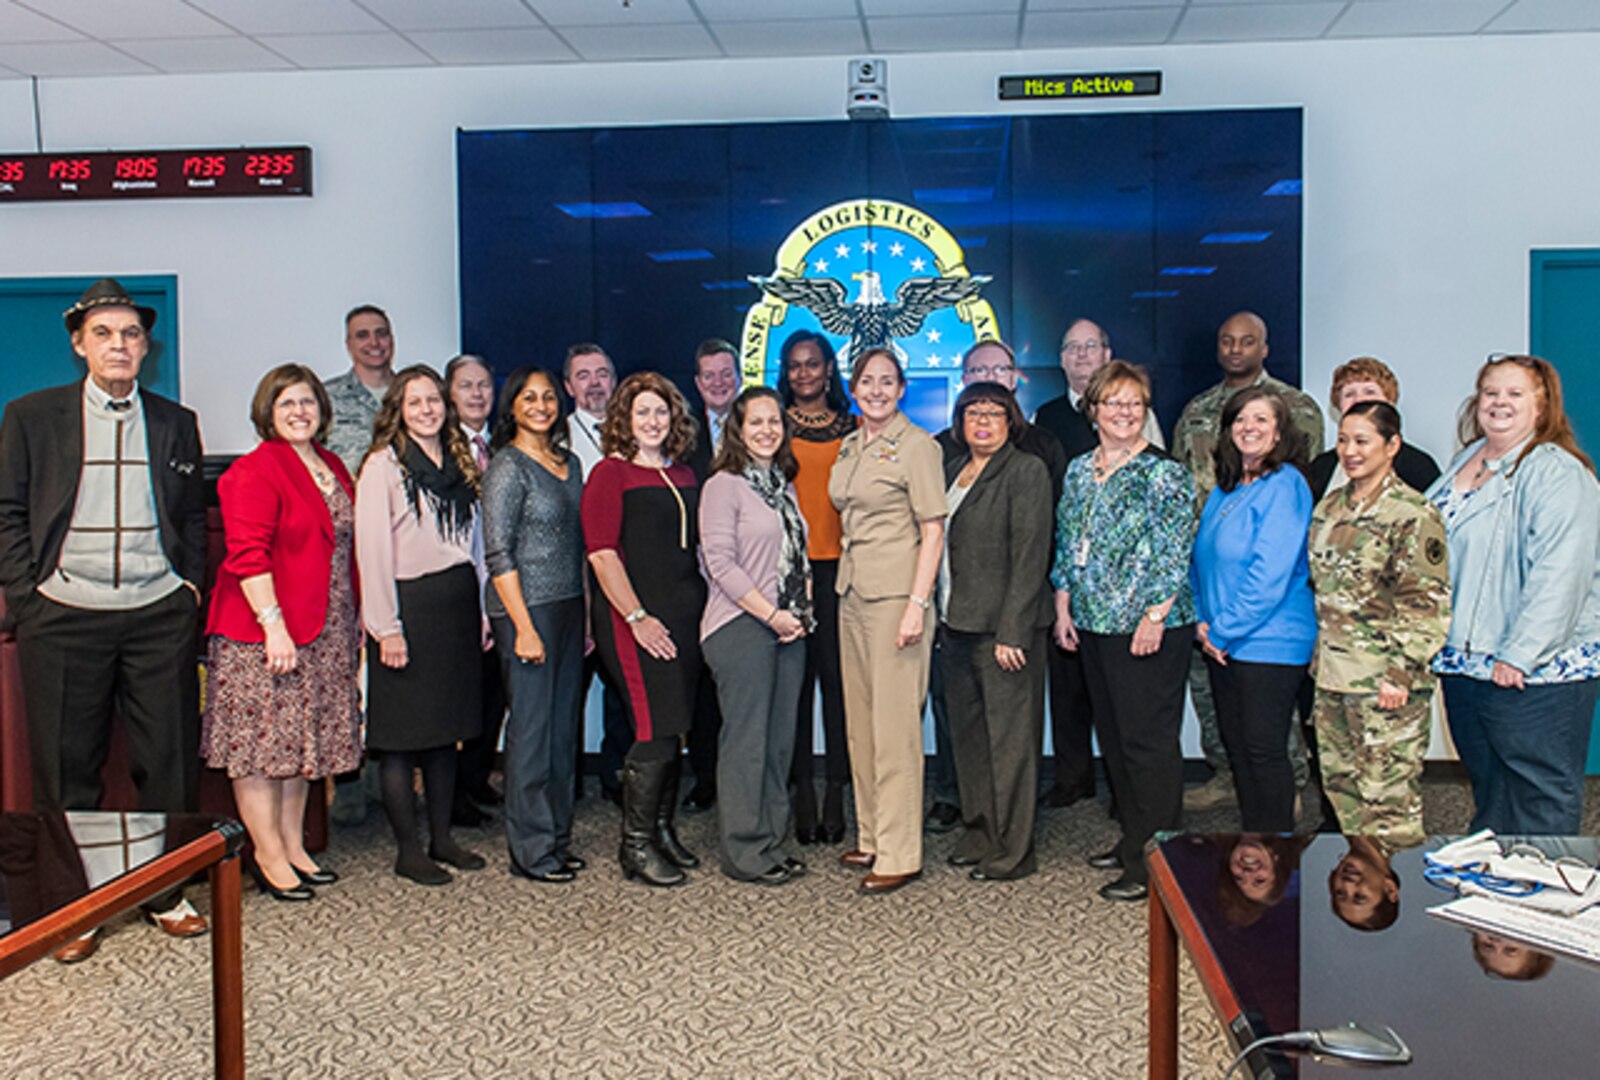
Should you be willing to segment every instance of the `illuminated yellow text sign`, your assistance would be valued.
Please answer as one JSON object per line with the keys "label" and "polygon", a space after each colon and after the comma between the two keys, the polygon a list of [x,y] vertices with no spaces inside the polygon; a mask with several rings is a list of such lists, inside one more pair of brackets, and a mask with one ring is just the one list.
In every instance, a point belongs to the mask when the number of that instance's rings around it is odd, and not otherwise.
{"label": "illuminated yellow text sign", "polygon": [[1058,100],[1065,99],[1152,96],[1161,93],[1162,74],[1158,71],[1141,72],[1002,76],[999,81],[999,100]]}

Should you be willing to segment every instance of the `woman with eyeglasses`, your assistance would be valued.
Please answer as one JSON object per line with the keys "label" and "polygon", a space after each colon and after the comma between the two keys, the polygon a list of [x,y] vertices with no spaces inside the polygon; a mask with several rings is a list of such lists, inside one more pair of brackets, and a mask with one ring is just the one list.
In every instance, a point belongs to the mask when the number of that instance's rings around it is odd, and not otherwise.
{"label": "woman with eyeglasses", "polygon": [[1052,529],[1050,473],[1041,460],[1012,446],[1011,437],[1026,426],[1011,390],[995,382],[977,382],[963,390],[955,403],[951,433],[959,452],[946,466],[946,554],[938,580],[943,683],[951,743],[965,830],[949,862],[969,867],[972,880],[1009,880],[1026,876],[1036,869],[1033,835],[1037,790],[1038,751],[1043,720],[1046,633],[1053,614],[1047,580]]}
{"label": "woman with eyeglasses", "polygon": [[1579,834],[1590,731],[1600,680],[1600,490],[1591,460],[1578,447],[1563,405],[1560,377],[1548,360],[1526,355],[1496,356],[1479,368],[1475,392],[1463,408],[1458,431],[1465,446],[1427,494],[1444,516],[1448,537],[1453,613],[1448,638],[1432,665],[1440,675],[1452,735],[1472,785],[1476,807],[1470,828],[1515,834]]}
{"label": "woman with eyeglasses", "polygon": [[1100,441],[1095,449],[1071,461],[1056,514],[1056,549],[1051,581],[1055,588],[1055,639],[1061,648],[1082,653],[1094,721],[1124,833],[1115,847],[1088,859],[1091,867],[1122,872],[1098,891],[1108,900],[1136,901],[1149,895],[1143,846],[1156,831],[1179,828],[1182,806],[1182,753],[1180,739],[1188,664],[1195,633],[1189,567],[1194,531],[1194,486],[1187,470],[1148,442],[1143,432],[1151,395],[1148,374],[1134,365],[1115,359],[1097,370],[1086,385],[1085,398]]}
{"label": "woman with eyeglasses", "polygon": [[[844,838],[844,791],[851,775],[842,686],[836,582],[842,550],[840,517],[828,496],[829,477],[844,438],[857,427],[832,346],[824,335],[800,329],[783,341],[777,390],[791,430],[790,446],[798,468],[793,480],[797,502],[807,526],[807,552],[814,589],[816,630],[805,638],[806,667],[800,689],[792,770],[794,831],[797,843],[839,844]],[[825,761],[825,788],[819,820],[814,778],[814,705],[820,689]]]}

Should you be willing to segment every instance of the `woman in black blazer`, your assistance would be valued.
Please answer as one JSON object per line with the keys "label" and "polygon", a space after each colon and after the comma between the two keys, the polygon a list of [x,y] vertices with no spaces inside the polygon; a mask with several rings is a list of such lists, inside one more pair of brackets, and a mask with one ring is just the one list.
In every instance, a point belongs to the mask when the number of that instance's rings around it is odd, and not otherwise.
{"label": "woman in black blazer", "polygon": [[1038,748],[1042,733],[1047,631],[1053,615],[1048,576],[1052,537],[1051,482],[1044,462],[1011,446],[1011,436],[1025,430],[1025,421],[1011,391],[997,383],[975,383],[957,398],[951,432],[961,452],[945,467],[949,510],[946,559],[941,569],[939,588],[944,686],[965,831],[949,861],[956,866],[970,866],[973,880],[1004,880],[1026,876],[1036,868],[1032,837],[1036,804]]}

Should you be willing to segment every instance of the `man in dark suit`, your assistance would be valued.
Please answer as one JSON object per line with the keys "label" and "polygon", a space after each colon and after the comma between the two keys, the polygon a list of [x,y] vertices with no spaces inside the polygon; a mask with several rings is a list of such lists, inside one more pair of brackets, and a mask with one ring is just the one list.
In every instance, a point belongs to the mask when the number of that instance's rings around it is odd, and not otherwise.
{"label": "man in dark suit", "polygon": [[[93,809],[99,804],[113,708],[126,718],[134,778],[142,810],[180,812],[194,807],[198,752],[197,617],[205,564],[205,510],[198,426],[193,412],[137,386],[156,312],[136,304],[119,282],[106,278],[92,285],[64,315],[74,351],[88,364],[87,380],[29,394],[8,404],[0,424],[0,581],[15,621],[28,719],[35,803],[46,809]],[[170,935],[203,934],[207,924],[174,892],[145,910]],[[81,959],[94,949],[91,937],[79,955],[63,959]]]}
{"label": "man in dark suit", "polygon": [[[687,462],[702,485],[708,476],[733,401],[741,389],[734,347],[724,339],[712,338],[699,343],[695,357],[695,386],[702,403],[694,414],[698,427],[695,446]],[[696,710],[688,741],[688,758],[696,779],[693,787],[683,806],[692,813],[708,810],[714,805],[716,796],[715,775],[721,716],[713,681],[708,666],[702,672],[697,694]]]}

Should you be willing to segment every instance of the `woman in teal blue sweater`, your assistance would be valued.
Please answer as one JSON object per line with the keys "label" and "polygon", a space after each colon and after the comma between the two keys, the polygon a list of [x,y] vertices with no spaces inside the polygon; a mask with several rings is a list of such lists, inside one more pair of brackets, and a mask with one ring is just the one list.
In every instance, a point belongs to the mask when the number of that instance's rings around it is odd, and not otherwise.
{"label": "woman in teal blue sweater", "polygon": [[1307,553],[1307,535],[1314,504],[1300,469],[1306,453],[1291,425],[1287,404],[1271,389],[1256,386],[1237,393],[1224,410],[1215,458],[1218,482],[1203,510],[1195,542],[1193,576],[1198,621],[1196,631],[1207,660],[1220,729],[1235,778],[1244,831],[1269,833],[1293,831],[1294,783],[1286,745],[1296,697],[1314,649],[1317,632]]}

